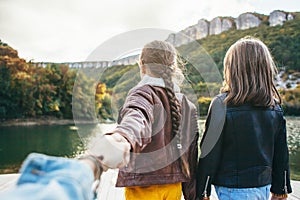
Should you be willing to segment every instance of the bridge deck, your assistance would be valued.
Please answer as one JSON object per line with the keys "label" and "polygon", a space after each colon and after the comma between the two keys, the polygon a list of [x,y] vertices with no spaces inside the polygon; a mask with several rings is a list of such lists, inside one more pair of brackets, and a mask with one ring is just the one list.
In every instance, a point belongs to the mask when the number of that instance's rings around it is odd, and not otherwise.
{"label": "bridge deck", "polygon": [[[117,174],[117,170],[109,170],[109,171],[103,174],[101,178],[101,182],[99,190],[99,194],[98,199],[101,200],[124,200],[123,188],[118,188],[114,187]],[[19,176],[19,174],[2,174],[4,175],[0,175],[0,192],[2,192],[10,189],[13,188]],[[293,193],[289,195],[289,196],[288,200],[299,200],[300,198],[300,181],[292,181],[292,183]],[[214,191],[211,197],[211,200],[218,200],[218,199]],[[184,198],[181,199],[184,200]]]}

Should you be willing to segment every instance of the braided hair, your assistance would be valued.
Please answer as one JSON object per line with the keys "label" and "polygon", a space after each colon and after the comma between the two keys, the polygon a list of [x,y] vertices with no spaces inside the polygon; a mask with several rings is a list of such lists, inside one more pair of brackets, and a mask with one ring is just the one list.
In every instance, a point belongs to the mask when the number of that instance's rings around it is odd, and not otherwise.
{"label": "braided hair", "polygon": [[[156,40],[145,45],[140,56],[140,65],[147,67],[151,75],[162,78],[164,80],[166,93],[167,94],[170,106],[172,125],[172,136],[176,139],[177,145],[180,155],[181,153],[182,146],[181,141],[181,135],[179,129],[181,118],[181,106],[179,100],[175,97],[173,78],[182,79],[183,77],[182,72],[177,65],[177,52],[174,46],[167,42],[163,41],[158,41]],[[182,166],[182,171],[186,176],[190,177],[189,165],[186,156],[182,155],[180,159]],[[182,80],[178,80],[179,83]]]}

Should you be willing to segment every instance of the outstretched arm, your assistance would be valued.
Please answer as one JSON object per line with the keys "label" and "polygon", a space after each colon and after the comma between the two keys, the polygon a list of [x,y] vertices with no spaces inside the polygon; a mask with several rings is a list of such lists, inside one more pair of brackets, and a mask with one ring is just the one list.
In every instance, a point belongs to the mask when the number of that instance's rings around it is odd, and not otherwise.
{"label": "outstretched arm", "polygon": [[43,155],[44,154],[31,153],[23,163],[20,173],[20,176],[15,187],[5,192],[0,194],[0,199],[7,199],[11,200],[28,199],[42,200],[47,199],[58,199],[71,200],[75,199],[88,200],[93,199],[92,187],[97,173],[96,163],[87,158],[80,161],[73,159]]}
{"label": "outstretched arm", "polygon": [[152,131],[153,115],[153,103],[151,91],[138,88],[130,92],[127,97],[123,107],[119,114],[121,119],[118,125],[111,133],[107,133],[103,135],[97,134],[95,138],[90,141],[89,146],[89,153],[96,156],[103,156],[103,164],[110,168],[119,168],[123,167],[129,163],[130,157],[130,151],[135,152],[140,152],[147,144],[151,142]]}

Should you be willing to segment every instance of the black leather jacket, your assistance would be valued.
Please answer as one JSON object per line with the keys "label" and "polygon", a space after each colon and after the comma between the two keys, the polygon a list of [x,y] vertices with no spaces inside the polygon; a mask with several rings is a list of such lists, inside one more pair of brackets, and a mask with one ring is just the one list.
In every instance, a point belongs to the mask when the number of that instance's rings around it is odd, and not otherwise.
{"label": "black leather jacket", "polygon": [[201,156],[199,162],[197,176],[197,196],[201,199],[205,196],[210,196],[211,192],[211,184],[232,188],[247,188],[265,186],[271,183],[271,192],[278,194],[283,194],[291,192],[289,173],[288,156],[288,150],[286,136],[286,124],[281,107],[278,105],[270,108],[247,105],[225,107],[223,103],[226,94],[222,94],[214,98],[210,107],[205,129],[204,135],[201,142]]}

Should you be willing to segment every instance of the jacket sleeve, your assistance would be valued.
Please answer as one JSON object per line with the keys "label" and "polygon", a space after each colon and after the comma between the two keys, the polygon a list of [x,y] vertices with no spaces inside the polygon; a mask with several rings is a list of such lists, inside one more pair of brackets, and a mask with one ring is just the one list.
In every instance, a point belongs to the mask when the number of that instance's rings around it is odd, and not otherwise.
{"label": "jacket sleeve", "polygon": [[[185,200],[195,200],[196,198],[196,190],[197,192],[196,183],[196,174],[198,158],[198,143],[199,135],[197,117],[197,112],[196,108],[194,105],[190,106],[192,108],[189,113],[187,117],[186,115],[186,111],[187,113],[188,109],[184,108],[182,120],[183,129],[186,133],[187,129],[189,133],[189,138],[187,142],[189,146],[188,150],[185,154],[188,158],[189,167],[190,171],[190,180],[182,183],[182,190]],[[183,105],[187,104],[189,103],[184,103],[189,100],[187,100],[183,99]],[[183,126],[188,123],[188,126]]]}
{"label": "jacket sleeve", "polygon": [[43,154],[35,153],[31,153],[22,164],[21,173],[15,186],[10,190],[4,192],[0,191],[0,199],[18,200],[19,199],[33,199],[37,200],[54,199],[58,199],[71,200],[78,199],[82,200],[93,199],[92,187],[94,179],[92,170],[85,164],[83,164],[75,160],[59,157],[50,156]]}
{"label": "jacket sleeve", "polygon": [[124,105],[119,114],[119,117],[121,120],[116,128],[113,132],[118,133],[125,137],[131,145],[133,152],[137,153],[141,151],[147,144],[151,142],[152,126],[153,120],[153,99],[150,91],[143,90],[143,88],[134,89],[130,91],[125,101]]}
{"label": "jacket sleeve", "polygon": [[190,180],[187,182],[183,182],[182,185],[182,189],[185,200],[195,200],[197,196],[196,195],[197,191],[196,178],[197,160],[198,158],[198,133],[194,140],[189,151],[188,152],[189,156],[190,170]]}
{"label": "jacket sleeve", "polygon": [[201,153],[198,166],[197,177],[197,195],[201,200],[203,197],[207,197],[211,195],[211,183],[217,171],[218,166],[220,161],[222,150],[222,132],[225,121],[226,115],[226,110],[222,100],[218,96],[212,100],[209,110],[208,115],[206,122],[204,134],[201,141],[200,145]]}
{"label": "jacket sleeve", "polygon": [[279,131],[275,139],[274,148],[273,164],[272,171],[272,179],[271,192],[275,194],[287,194],[292,192],[290,181],[289,159],[288,147],[287,145],[286,126],[286,122],[284,118],[283,118],[281,123],[280,126]]}

